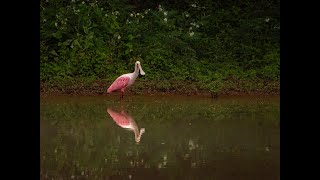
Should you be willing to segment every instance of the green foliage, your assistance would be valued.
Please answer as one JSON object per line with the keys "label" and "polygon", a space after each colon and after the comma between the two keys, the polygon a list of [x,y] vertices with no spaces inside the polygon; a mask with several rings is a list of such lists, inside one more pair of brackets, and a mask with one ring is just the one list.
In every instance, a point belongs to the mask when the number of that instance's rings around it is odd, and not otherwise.
{"label": "green foliage", "polygon": [[208,84],[208,88],[211,93],[216,93],[220,92],[223,86],[223,84],[221,80],[218,80],[211,82]]}
{"label": "green foliage", "polygon": [[131,1],[110,1],[106,2],[88,1],[68,1],[54,0],[46,1],[42,0],[40,4],[41,24],[40,56],[41,82],[58,82],[75,79],[101,79],[111,81],[121,74],[133,71],[133,63],[139,58],[146,73],[145,80],[156,80],[191,81],[198,82],[213,92],[221,90],[223,81],[231,78],[251,80],[259,79],[279,81],[280,77],[280,43],[279,38],[280,30],[279,1],[262,1],[258,3],[220,1],[196,3],[185,1],[176,1],[172,3],[165,1],[160,2],[161,6],[149,2],[137,4]]}

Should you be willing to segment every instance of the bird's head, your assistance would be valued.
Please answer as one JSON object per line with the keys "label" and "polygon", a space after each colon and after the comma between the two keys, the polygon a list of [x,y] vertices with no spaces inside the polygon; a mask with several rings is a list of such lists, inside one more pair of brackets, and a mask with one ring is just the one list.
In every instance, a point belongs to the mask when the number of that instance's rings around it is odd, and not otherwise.
{"label": "bird's head", "polygon": [[141,65],[140,61],[136,61],[135,66],[140,70],[140,74],[143,75],[145,75],[145,73],[142,68]]}

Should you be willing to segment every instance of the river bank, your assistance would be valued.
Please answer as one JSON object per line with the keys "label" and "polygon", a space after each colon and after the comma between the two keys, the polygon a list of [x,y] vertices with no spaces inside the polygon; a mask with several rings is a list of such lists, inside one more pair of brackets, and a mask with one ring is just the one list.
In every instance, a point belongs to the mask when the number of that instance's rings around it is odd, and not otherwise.
{"label": "river bank", "polygon": [[[223,87],[218,91],[213,92],[208,89],[200,83],[187,81],[151,81],[137,80],[126,92],[127,95],[134,94],[157,95],[184,95],[191,96],[189,95],[210,96],[214,97],[218,96],[241,95],[280,95],[280,83],[273,81],[227,81],[223,82]],[[112,84],[112,82],[100,80],[90,81],[92,82],[78,80],[77,81],[61,82],[40,82],[40,95],[107,95],[106,89]]]}

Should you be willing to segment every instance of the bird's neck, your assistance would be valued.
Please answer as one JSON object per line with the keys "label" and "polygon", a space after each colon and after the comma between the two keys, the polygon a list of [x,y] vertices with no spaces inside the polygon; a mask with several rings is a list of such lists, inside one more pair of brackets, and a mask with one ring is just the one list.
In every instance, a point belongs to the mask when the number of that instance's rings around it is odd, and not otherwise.
{"label": "bird's neck", "polygon": [[143,130],[142,132],[140,128],[140,132],[138,128],[138,127],[134,129],[135,137],[136,142],[139,142],[143,133],[145,132]]}
{"label": "bird's neck", "polygon": [[135,68],[135,69],[133,73],[135,77],[137,77],[139,73],[139,69],[136,65]]}

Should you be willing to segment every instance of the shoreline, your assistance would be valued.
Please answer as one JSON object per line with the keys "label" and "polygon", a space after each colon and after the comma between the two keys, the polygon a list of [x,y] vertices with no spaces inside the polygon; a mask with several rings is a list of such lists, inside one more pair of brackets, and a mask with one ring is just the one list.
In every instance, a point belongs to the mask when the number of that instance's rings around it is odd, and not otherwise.
{"label": "shoreline", "polygon": [[[142,95],[155,96],[159,95],[164,96],[190,96],[209,97],[213,98],[217,97],[234,96],[280,96],[280,86],[278,82],[265,83],[264,87],[259,89],[255,87],[245,86],[241,86],[241,84],[237,83],[238,87],[226,87],[219,92],[215,93],[212,93],[208,90],[202,88],[198,85],[194,83],[178,82],[174,84],[173,83],[168,86],[167,84],[161,85],[162,82],[152,82],[138,81],[125,91],[125,95],[133,96],[134,95]],[[65,95],[76,96],[115,96],[120,95],[120,91],[116,91],[110,94],[109,95],[106,91],[108,87],[112,82],[93,82],[89,83],[77,82],[75,83],[56,84],[48,83],[40,83],[40,96],[61,96]],[[252,82],[249,82],[251,86],[256,85]]]}

